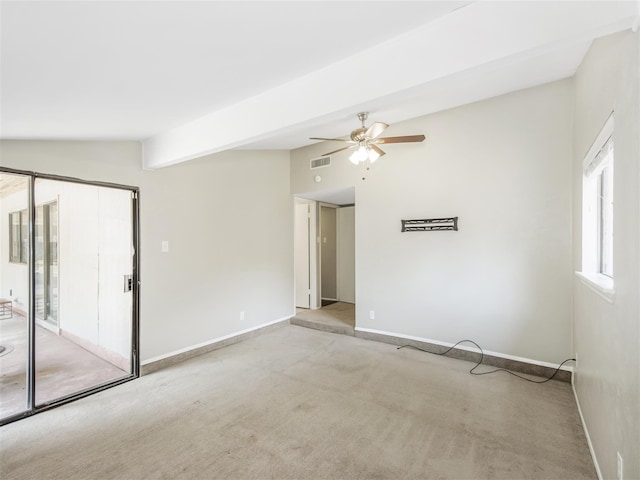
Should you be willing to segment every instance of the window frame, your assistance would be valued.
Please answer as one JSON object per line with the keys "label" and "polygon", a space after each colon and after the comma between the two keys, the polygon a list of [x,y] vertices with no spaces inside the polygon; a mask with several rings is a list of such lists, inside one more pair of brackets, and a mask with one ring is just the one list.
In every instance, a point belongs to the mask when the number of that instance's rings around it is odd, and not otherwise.
{"label": "window frame", "polygon": [[612,112],[585,156],[583,162],[583,177],[582,224],[582,262],[581,271],[575,273],[589,287],[612,304],[615,296],[614,287],[614,252],[613,248],[614,228],[613,220],[614,216],[614,116]]}
{"label": "window frame", "polygon": [[[14,212],[10,212],[8,216],[9,226],[9,263],[28,265],[29,247],[28,243],[29,239],[29,229],[27,209],[23,209]],[[16,216],[18,220],[17,224],[13,222]],[[14,231],[14,226],[17,226],[17,232]],[[25,239],[27,243],[25,247],[24,243]]]}
{"label": "window frame", "polygon": [[[614,275],[613,268],[613,247],[612,243],[613,237],[613,186],[614,166],[612,158],[604,167],[597,177],[598,187],[598,232],[597,273],[601,274],[613,279]],[[613,147],[611,155],[613,156]]]}

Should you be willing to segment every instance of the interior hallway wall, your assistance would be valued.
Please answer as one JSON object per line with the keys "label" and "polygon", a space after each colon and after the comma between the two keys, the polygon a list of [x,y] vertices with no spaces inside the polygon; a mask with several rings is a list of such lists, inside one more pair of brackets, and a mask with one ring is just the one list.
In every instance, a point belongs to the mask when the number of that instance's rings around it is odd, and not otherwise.
{"label": "interior hallway wall", "polygon": [[355,206],[337,208],[338,258],[338,300],[342,302],[355,303]]}
{"label": "interior hallway wall", "polygon": [[614,285],[615,295],[611,304],[576,277],[574,281],[575,350],[579,361],[574,381],[577,395],[596,456],[602,478],[617,478],[617,452],[621,453],[624,463],[624,479],[640,478],[640,335],[639,280],[640,248],[640,95],[639,34],[627,31],[600,39],[593,43],[575,77],[574,137],[573,174],[574,181],[573,206],[573,264],[576,271],[581,271],[582,243],[582,193],[583,159],[612,111],[614,111],[614,218],[613,239]]}
{"label": "interior hallway wall", "polygon": [[320,231],[321,253],[321,298],[326,299],[337,300],[337,220],[337,208],[324,206],[320,206]]}
{"label": "interior hallway wall", "polygon": [[[1,141],[0,146],[0,166],[137,186],[141,188],[141,358],[143,362],[288,317],[293,314],[293,207],[289,191],[289,153],[282,151],[231,151],[156,171],[144,171],[141,167],[141,146],[136,142],[81,142]],[[162,240],[169,241],[169,253],[161,253]]]}
{"label": "interior hallway wall", "polygon": [[[546,362],[559,362],[571,356],[571,170],[572,80],[564,80],[392,125],[385,136],[425,133],[425,143],[383,146],[386,154],[367,172],[350,164],[347,153],[333,155],[331,167],[323,168],[321,184],[314,182],[314,172],[309,170],[309,161],[335,146],[326,142],[292,151],[291,192],[295,194],[355,186],[358,212],[356,219],[356,324],[362,328],[452,343],[469,337],[490,351]],[[459,216],[459,231],[401,233],[401,219],[450,217]],[[369,121],[385,121],[372,112]],[[370,310],[375,311],[375,319],[368,318]]]}

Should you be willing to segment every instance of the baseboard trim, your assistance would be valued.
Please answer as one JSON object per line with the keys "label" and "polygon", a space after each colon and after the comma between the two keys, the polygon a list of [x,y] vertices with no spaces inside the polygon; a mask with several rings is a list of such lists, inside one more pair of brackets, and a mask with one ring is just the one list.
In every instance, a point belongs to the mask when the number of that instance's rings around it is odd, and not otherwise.
{"label": "baseboard trim", "polygon": [[221,348],[241,342],[272,330],[289,324],[289,321],[292,316],[283,317],[274,321],[217,338],[198,344],[171,352],[145,360],[141,363],[140,372],[142,376],[147,375],[158,370],[180,363],[194,357],[202,355]]}
{"label": "baseboard trim", "polygon": [[[483,365],[487,365],[541,377],[550,377],[558,366],[550,363],[484,350]],[[410,345],[434,352],[439,353],[453,346],[454,344],[425,338],[371,329],[355,327],[355,337],[397,345]],[[464,345],[458,345],[447,356],[473,362],[478,362],[478,350]],[[563,366],[553,379],[570,383],[573,368],[569,366]]]}
{"label": "baseboard trim", "polygon": [[131,360],[116,352],[108,349],[107,348],[93,343],[79,336],[64,330],[60,328],[59,335],[64,338],[112,365],[127,373],[131,373]]}
{"label": "baseboard trim", "polygon": [[596,472],[598,479],[601,480],[603,479],[599,465],[586,423],[583,414],[578,397],[573,378],[572,379],[571,384],[579,414],[589,449]]}

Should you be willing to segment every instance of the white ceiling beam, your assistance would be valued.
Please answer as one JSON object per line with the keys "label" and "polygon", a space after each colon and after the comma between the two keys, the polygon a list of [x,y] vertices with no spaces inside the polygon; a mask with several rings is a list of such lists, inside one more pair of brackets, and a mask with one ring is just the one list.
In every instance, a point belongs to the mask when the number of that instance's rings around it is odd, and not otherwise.
{"label": "white ceiling beam", "polygon": [[424,26],[307,75],[143,141],[143,166],[147,169],[159,168],[248,144],[309,121],[333,115],[383,97],[392,97],[408,90],[492,63],[527,59],[551,48],[561,47],[632,27],[637,18],[636,2],[476,2]]}

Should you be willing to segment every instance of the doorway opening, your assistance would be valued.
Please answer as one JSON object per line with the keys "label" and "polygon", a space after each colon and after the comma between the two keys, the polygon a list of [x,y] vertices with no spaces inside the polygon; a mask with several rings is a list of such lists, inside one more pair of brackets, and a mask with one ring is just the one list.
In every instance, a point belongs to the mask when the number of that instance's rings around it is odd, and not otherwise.
{"label": "doorway opening", "polygon": [[295,284],[296,315],[292,318],[291,323],[332,332],[353,335],[355,326],[356,291],[355,282],[355,187],[345,189],[298,195],[295,199],[294,244]]}
{"label": "doorway opening", "polygon": [[5,314],[0,316],[0,424],[8,423],[135,378],[139,375],[138,337],[138,191],[137,187],[83,181],[76,179],[0,168],[0,296]]}

